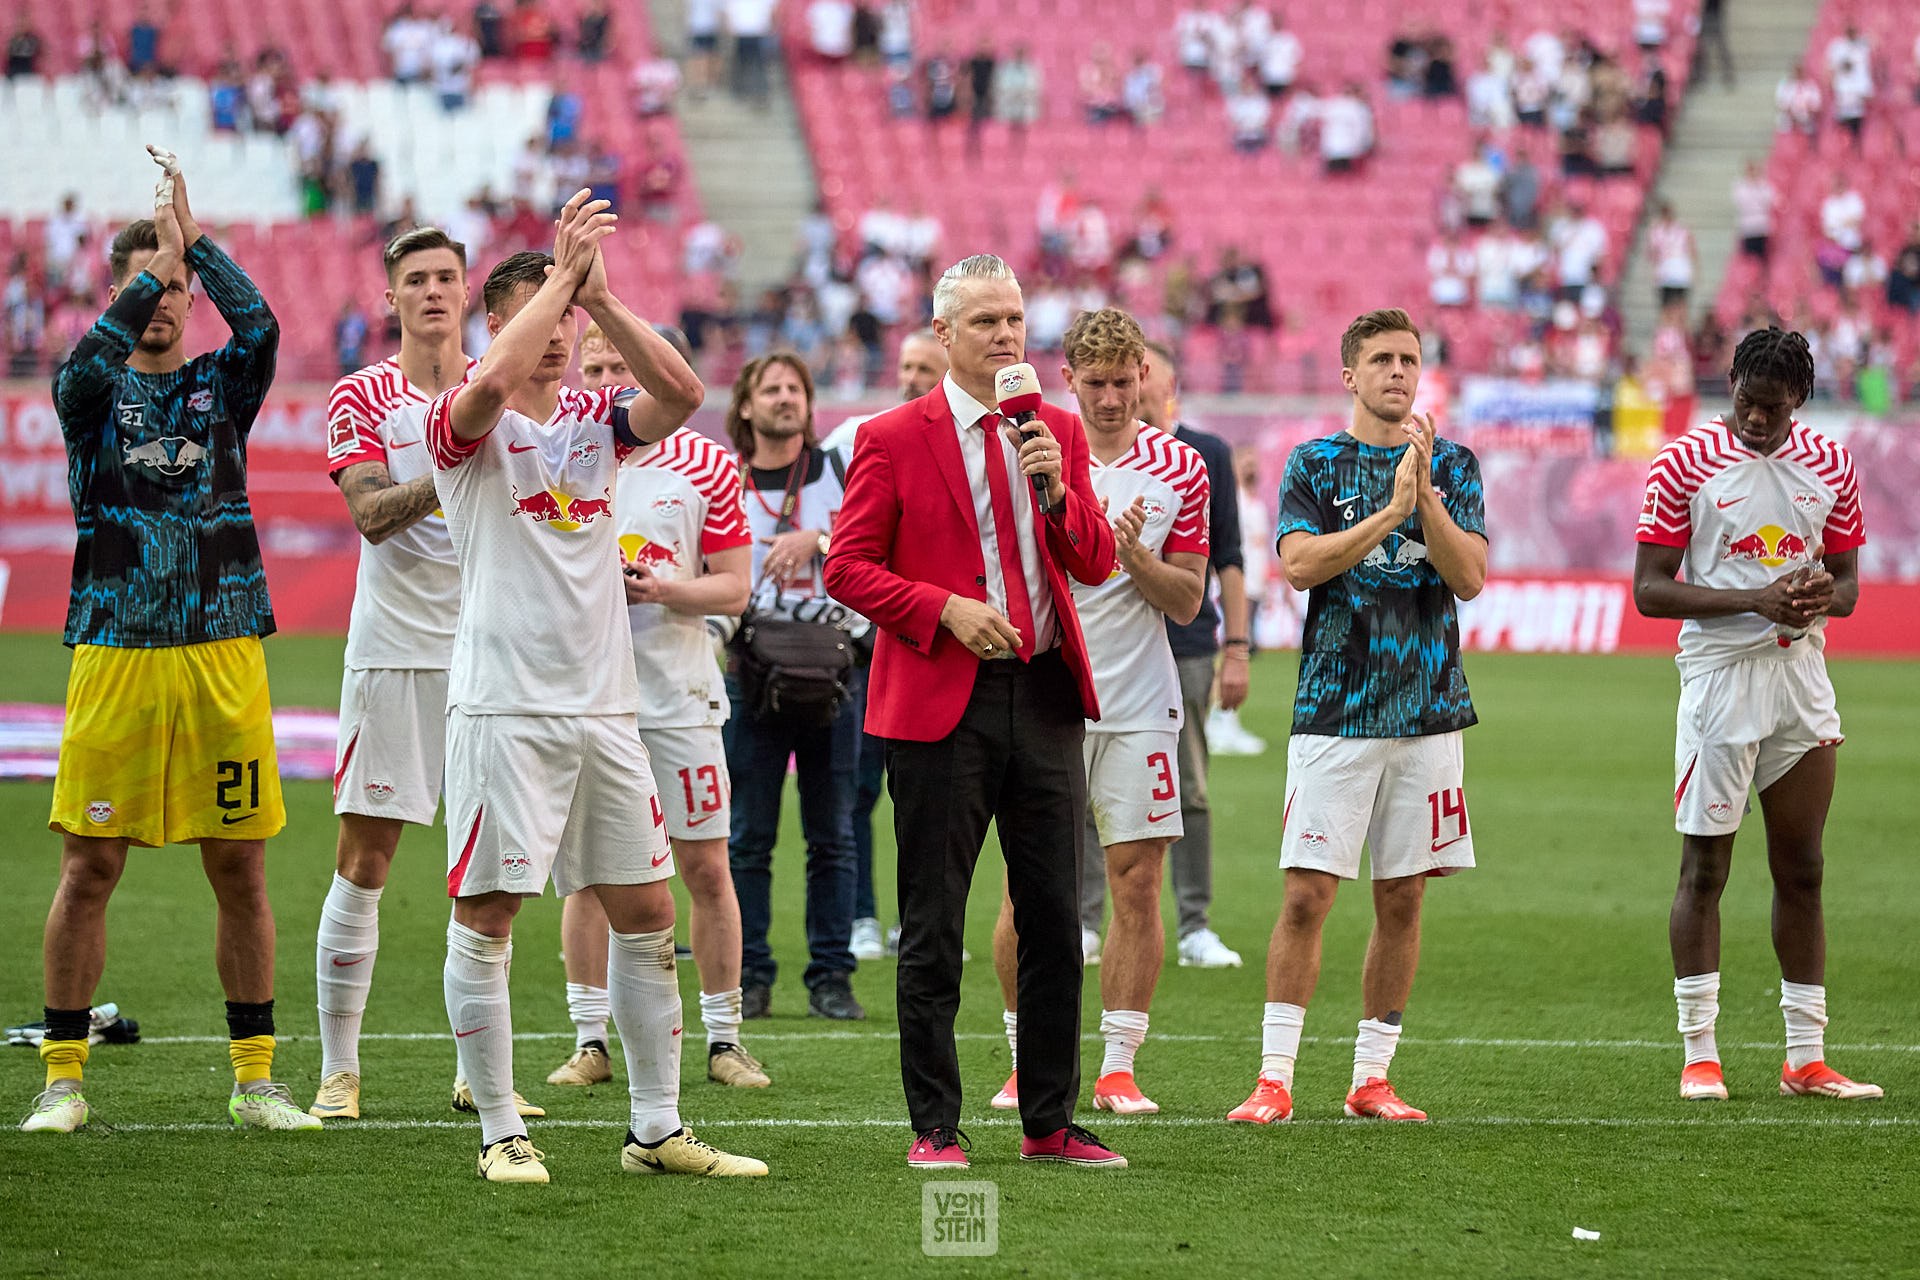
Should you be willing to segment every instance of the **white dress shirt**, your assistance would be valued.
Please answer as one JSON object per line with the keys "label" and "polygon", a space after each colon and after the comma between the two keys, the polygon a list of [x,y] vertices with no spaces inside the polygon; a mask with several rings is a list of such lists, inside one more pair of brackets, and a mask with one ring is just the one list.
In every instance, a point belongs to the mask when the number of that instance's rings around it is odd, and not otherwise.
{"label": "white dress shirt", "polygon": [[[988,605],[1008,616],[1007,594],[986,468],[986,433],[978,424],[983,417],[997,411],[981,404],[948,376],[941,383],[951,409],[981,538]],[[1034,621],[1033,654],[1044,653],[1056,644],[1057,630],[1051,591],[1040,558],[1030,482],[1021,474],[1016,451],[1003,432],[996,430],[993,437],[1003,456],[1014,511],[1018,551]]]}

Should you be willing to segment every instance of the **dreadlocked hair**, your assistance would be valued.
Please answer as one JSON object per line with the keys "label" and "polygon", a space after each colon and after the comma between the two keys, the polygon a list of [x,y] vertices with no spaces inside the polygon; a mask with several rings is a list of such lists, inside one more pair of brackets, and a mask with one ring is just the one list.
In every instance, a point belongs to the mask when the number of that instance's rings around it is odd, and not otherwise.
{"label": "dreadlocked hair", "polygon": [[1738,345],[1730,373],[1731,381],[1737,385],[1757,379],[1777,380],[1803,403],[1811,395],[1815,380],[1814,364],[1808,341],[1801,332],[1770,327],[1750,332]]}

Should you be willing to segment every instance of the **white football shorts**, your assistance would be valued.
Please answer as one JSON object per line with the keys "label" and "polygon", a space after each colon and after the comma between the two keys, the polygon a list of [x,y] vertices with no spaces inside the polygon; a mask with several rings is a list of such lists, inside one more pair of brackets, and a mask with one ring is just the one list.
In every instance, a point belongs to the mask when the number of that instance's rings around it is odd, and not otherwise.
{"label": "white football shorts", "polygon": [[651,761],[653,776],[666,818],[666,831],[673,839],[696,840],[725,839],[730,835],[730,781],[721,728],[714,725],[663,729],[642,727],[639,734]]}
{"label": "white football shorts", "polygon": [[1137,840],[1180,837],[1184,834],[1179,787],[1178,733],[1177,729],[1112,732],[1087,731],[1083,751],[1088,784],[1088,806],[1102,847]]}
{"label": "white football shorts", "polygon": [[1372,878],[1382,880],[1425,874],[1447,874],[1474,866],[1473,845],[1464,796],[1462,732],[1398,738],[1359,738],[1298,734],[1290,737],[1285,781],[1281,867],[1318,870],[1346,879],[1358,878],[1363,846],[1369,850]]}
{"label": "white football shorts", "polygon": [[1822,653],[1808,645],[1799,653],[1777,658],[1770,655],[1729,664],[1683,680],[1678,709],[1675,759],[1675,827],[1682,834],[1714,836],[1735,832],[1748,808],[1749,786],[1765,792],[1808,752],[1844,740],[1834,694]]}
{"label": "white football shorts", "polygon": [[635,884],[665,879],[675,872],[648,756],[632,716],[544,716],[470,715],[456,708],[448,714],[448,896],[469,897],[495,891],[538,897],[550,879],[561,897],[595,884]]}
{"label": "white football shorts", "polygon": [[442,791],[445,761],[448,671],[444,669],[347,669],[343,678],[334,779],[334,811],[428,825],[433,822]]}

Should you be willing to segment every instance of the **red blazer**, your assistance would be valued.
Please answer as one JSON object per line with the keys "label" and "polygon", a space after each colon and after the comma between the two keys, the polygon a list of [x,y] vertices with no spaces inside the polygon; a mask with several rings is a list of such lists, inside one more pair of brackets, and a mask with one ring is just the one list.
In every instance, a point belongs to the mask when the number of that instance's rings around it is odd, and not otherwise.
{"label": "red blazer", "polygon": [[[868,686],[866,730],[878,737],[932,742],[950,735],[963,715],[981,660],[940,624],[941,611],[951,594],[986,600],[984,553],[953,417],[943,383],[927,395],[886,412],[861,425],[823,576],[831,597],[871,619],[878,633]],[[1091,586],[1107,580],[1116,563],[1112,530],[1089,481],[1088,445],[1078,416],[1046,404],[1040,415],[1061,445],[1067,491],[1064,509],[1051,517],[1035,515],[1041,560],[1052,594],[1064,658],[1073,672],[1088,719],[1099,715],[1085,641],[1072,599],[1068,575]],[[1033,503],[1032,487],[1013,471],[1015,503]]]}

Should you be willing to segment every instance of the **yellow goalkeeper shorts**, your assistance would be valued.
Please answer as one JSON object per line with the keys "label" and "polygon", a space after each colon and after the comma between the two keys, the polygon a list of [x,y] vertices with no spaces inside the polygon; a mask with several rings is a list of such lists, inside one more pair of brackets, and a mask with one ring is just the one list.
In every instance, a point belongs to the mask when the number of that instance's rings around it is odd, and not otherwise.
{"label": "yellow goalkeeper shorts", "polygon": [[273,836],[285,826],[263,649],[258,637],[246,637],[176,647],[138,648],[80,645],[73,654],[50,828],[86,837],[122,838],[147,847],[212,839],[251,840]]}

